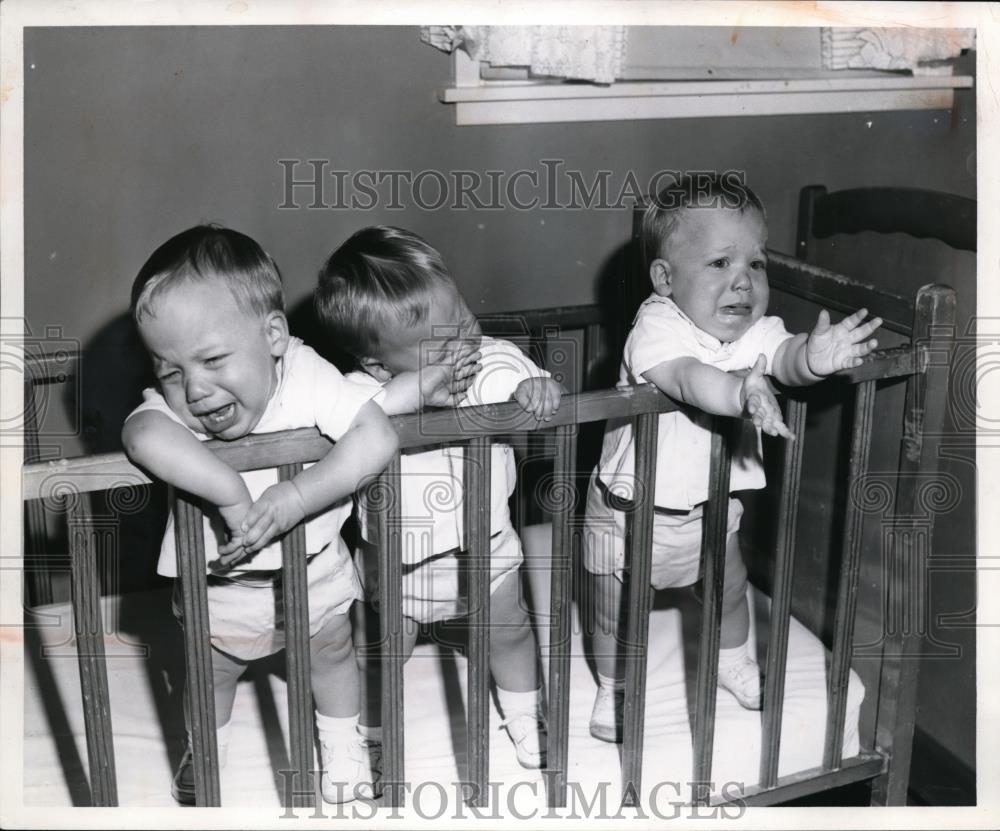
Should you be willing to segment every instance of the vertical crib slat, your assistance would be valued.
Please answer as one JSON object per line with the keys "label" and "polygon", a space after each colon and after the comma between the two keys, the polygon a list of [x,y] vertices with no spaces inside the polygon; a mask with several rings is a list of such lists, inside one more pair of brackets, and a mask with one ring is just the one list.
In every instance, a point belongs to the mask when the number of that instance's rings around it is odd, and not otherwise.
{"label": "vertical crib slat", "polygon": [[[927,350],[923,375],[911,376],[907,382],[904,421],[895,504],[892,519],[899,531],[892,536],[897,538],[913,530],[905,528],[919,508],[920,490],[935,482],[949,393],[948,382],[955,335],[956,295],[952,289],[941,285],[926,285],[918,292],[913,327],[913,345]],[[905,805],[909,776],[915,718],[920,642],[919,627],[894,625],[884,635],[875,737],[875,747],[889,758],[886,771],[872,782],[872,805]],[[893,576],[887,588],[887,621],[902,621],[904,612],[920,599],[910,596],[906,581],[917,564],[902,562],[908,553],[898,544],[885,555],[893,558],[889,572]]]}
{"label": "vertical crib slat", "polygon": [[[315,803],[310,773],[314,757],[313,716],[310,670],[309,626],[306,536],[304,524],[299,523],[282,540],[282,594],[284,615],[290,757],[293,773],[293,806],[309,806]],[[279,480],[284,481],[292,479],[303,469],[301,463],[279,466]]]}
{"label": "vertical crib slat", "polygon": [[379,613],[381,624],[381,722],[383,726],[383,782],[385,789],[384,803],[391,807],[401,807],[405,803],[404,780],[404,737],[403,726],[404,704],[404,658],[402,602],[401,473],[400,453],[396,453],[373,487],[382,495],[375,501],[383,504],[377,515],[379,563],[378,561]]}
{"label": "vertical crib slat", "polygon": [[548,806],[565,807],[567,785],[570,673],[570,654],[573,548],[571,521],[575,507],[575,464],[578,428],[574,425],[555,428],[554,494],[552,499],[557,506],[553,516],[550,598],[550,613],[547,768],[550,774],[546,777]]}
{"label": "vertical crib slat", "polygon": [[[27,500],[25,523],[25,570],[28,605],[33,607],[53,603],[51,575],[44,553],[47,545],[44,500]],[[38,461],[40,457],[37,416],[37,402],[35,397],[33,380],[26,377],[23,387],[24,393],[23,407],[24,417],[23,433],[24,439],[24,463]],[[25,369],[30,373],[30,363]]]}
{"label": "vertical crib slat", "polygon": [[469,612],[467,753],[469,780],[472,786],[470,805],[485,806],[488,799],[489,721],[490,546],[491,536],[490,484],[491,443],[489,437],[478,437],[471,440],[467,449],[464,474],[464,520],[466,536],[466,553],[469,571],[468,588],[468,608]]}
{"label": "vertical crib slat", "polygon": [[648,413],[636,417],[634,426],[636,454],[635,469],[636,482],[626,556],[629,569],[627,592],[627,607],[625,685],[623,724],[623,803],[631,805],[637,802],[641,791],[646,675],[646,654],[650,608],[652,602],[651,561],[658,420],[658,414]]}
{"label": "vertical crib slat", "polygon": [[191,722],[194,779],[197,806],[217,807],[221,805],[214,697],[214,685],[210,648],[210,627],[208,611],[202,512],[194,498],[185,493],[177,492],[175,506],[175,532],[178,574],[181,584],[187,682],[186,686]]}
{"label": "vertical crib slat", "polygon": [[779,505],[776,559],[772,590],[773,594],[770,616],[770,635],[766,661],[762,719],[763,740],[760,768],[760,785],[768,789],[776,784],[779,757],[791,602],[795,539],[801,480],[801,469],[807,406],[804,401],[789,399],[786,419],[788,427],[795,437],[795,442],[785,442],[781,496]]}
{"label": "vertical crib slat", "polygon": [[116,773],[104,641],[97,557],[92,526],[90,493],[78,493],[68,509],[69,546],[71,559],[71,590],[87,745],[91,797],[93,806],[114,807],[118,804]]}
{"label": "vertical crib slat", "polygon": [[[828,684],[828,704],[823,765],[826,770],[839,768],[841,760],[850,666],[855,621],[862,542],[863,510],[853,499],[847,504],[830,673]],[[876,389],[874,380],[857,384],[850,461],[849,483],[853,483],[868,472]]]}
{"label": "vertical crib slat", "polygon": [[730,451],[729,434],[734,423],[729,419],[714,417],[709,476],[709,500],[704,512],[701,552],[703,592],[702,626],[700,634],[695,708],[694,745],[694,804],[707,804],[709,796],[706,784],[711,780],[721,623],[725,554],[727,534],[730,470]]}

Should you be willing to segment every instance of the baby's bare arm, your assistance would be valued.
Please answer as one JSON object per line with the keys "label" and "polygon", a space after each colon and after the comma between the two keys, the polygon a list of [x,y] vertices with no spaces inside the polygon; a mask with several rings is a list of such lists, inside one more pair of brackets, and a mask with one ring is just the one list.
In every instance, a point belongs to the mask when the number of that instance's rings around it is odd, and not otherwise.
{"label": "baby's bare arm", "polygon": [[744,406],[739,394],[744,380],[704,363],[693,357],[682,357],[661,363],[641,374],[643,378],[656,386],[669,397],[715,415],[740,416]]}
{"label": "baby's bare arm", "polygon": [[481,368],[479,361],[481,354],[471,341],[465,341],[451,349],[441,353],[438,360],[422,367],[417,371],[400,373],[389,380],[383,387],[384,393],[382,408],[387,415],[416,412],[426,406],[458,406]]}
{"label": "baby's bare arm", "polygon": [[189,431],[161,413],[150,411],[136,414],[127,420],[122,430],[122,439],[126,454],[134,463],[150,472],[153,476],[216,506],[229,534],[229,539],[219,547],[220,565],[228,565],[226,556],[241,548],[241,525],[252,503],[249,492],[241,476],[221,460]]}
{"label": "baby's bare arm", "polygon": [[840,370],[856,367],[862,363],[863,357],[873,351],[878,345],[877,339],[869,337],[881,326],[882,320],[877,317],[864,322],[868,310],[861,309],[832,326],[827,310],[821,310],[813,330],[807,335],[803,333],[787,340],[778,348],[774,358],[773,374],[780,382],[791,385],[804,385],[814,383]]}
{"label": "baby's bare arm", "polygon": [[381,471],[388,463],[398,448],[398,436],[382,409],[370,400],[361,408],[345,434],[336,443],[327,454],[314,465],[300,472],[294,479],[271,486],[253,505],[243,523],[243,546],[248,551],[260,550],[276,537],[286,532],[304,518],[328,508],[356,491],[362,482]]}
{"label": "baby's bare arm", "polygon": [[784,423],[780,409],[764,374],[766,363],[765,355],[760,355],[754,367],[744,376],[725,372],[691,357],[674,359],[660,364],[643,374],[644,378],[655,385],[668,396],[715,415],[738,417],[745,414],[751,417],[755,425],[770,435],[793,438]]}
{"label": "baby's bare arm", "polygon": [[199,497],[223,509],[250,503],[249,493],[243,480],[236,471],[223,462],[188,430],[165,415],[154,411],[145,411],[132,416],[126,421],[122,431],[123,446],[128,457],[136,464],[170,485]]}

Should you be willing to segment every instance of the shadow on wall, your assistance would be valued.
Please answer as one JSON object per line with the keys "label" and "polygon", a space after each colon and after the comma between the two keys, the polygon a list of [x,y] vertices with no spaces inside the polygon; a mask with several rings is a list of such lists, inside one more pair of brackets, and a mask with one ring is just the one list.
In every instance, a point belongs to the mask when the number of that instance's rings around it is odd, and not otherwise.
{"label": "shadow on wall", "polygon": [[291,334],[300,338],[311,347],[323,358],[336,366],[342,373],[346,374],[354,369],[354,360],[352,356],[339,347],[318,319],[314,307],[311,294],[288,310],[288,320]]}
{"label": "shadow on wall", "polygon": [[[67,413],[76,417],[80,426],[79,440],[84,454],[121,452],[121,429],[126,417],[142,401],[142,390],[153,382],[151,365],[129,315],[121,313],[103,327],[81,349],[76,383],[64,385],[63,405]],[[121,593],[162,585],[167,581],[156,576],[156,565],[166,520],[167,493],[164,485],[158,483],[138,488],[133,494],[111,499],[106,492],[96,492],[92,499],[93,514],[116,527],[112,543],[101,551],[102,592],[106,594]],[[65,540],[56,539],[57,550],[65,550]],[[65,534],[65,522],[57,522],[60,533]]]}

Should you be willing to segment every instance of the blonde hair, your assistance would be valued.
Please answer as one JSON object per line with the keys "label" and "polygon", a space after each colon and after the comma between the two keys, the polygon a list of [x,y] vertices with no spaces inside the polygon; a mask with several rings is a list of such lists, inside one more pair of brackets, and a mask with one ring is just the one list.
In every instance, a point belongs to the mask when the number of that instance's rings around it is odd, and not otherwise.
{"label": "blonde hair", "polygon": [[270,311],[284,311],[284,295],[280,273],[273,259],[251,237],[218,225],[199,225],[177,234],[157,248],[142,267],[133,284],[131,296],[132,317],[137,323],[151,313],[155,301],[174,287],[190,281],[218,279],[227,285],[241,309],[250,314],[266,316]]}
{"label": "blonde hair", "polygon": [[431,295],[435,288],[444,285],[454,288],[454,283],[438,251],[416,234],[393,226],[370,226],[355,233],[329,256],[320,271],[314,298],[316,313],[321,322],[332,329],[340,340],[340,345],[356,358],[373,357],[379,349],[379,331],[391,325],[414,326],[424,321],[428,313]]}
{"label": "blonde hair", "polygon": [[751,188],[744,183],[742,175],[733,170],[721,174],[705,172],[682,176],[672,184],[665,187],[650,200],[642,219],[640,233],[640,250],[644,269],[647,273],[652,261],[661,256],[665,245],[673,233],[684,210],[702,208],[723,208],[741,211],[756,210],[766,222],[766,214],[763,204]]}

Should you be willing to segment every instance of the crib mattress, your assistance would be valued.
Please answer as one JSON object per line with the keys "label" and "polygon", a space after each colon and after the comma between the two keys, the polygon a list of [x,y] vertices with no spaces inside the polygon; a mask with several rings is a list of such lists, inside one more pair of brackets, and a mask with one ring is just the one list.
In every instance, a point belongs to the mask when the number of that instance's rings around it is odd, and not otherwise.
{"label": "crib mattress", "polygon": [[[182,697],[183,662],[180,635],[171,614],[167,591],[104,598],[108,673],[120,806],[174,806],[168,787],[183,746]],[[35,630],[26,643],[24,722],[24,805],[65,806],[88,804],[85,742],[78,671],[72,639],[72,618],[67,604],[45,607],[47,627]],[[658,603],[650,621],[641,804],[677,805],[689,800],[693,758],[688,701],[692,701],[699,623],[699,606],[689,592],[671,592],[667,604]],[[419,644],[405,670],[405,770],[412,806],[419,804],[433,817],[441,804],[456,805],[466,776],[465,739],[466,661],[456,650],[431,642]],[[238,687],[228,761],[221,775],[222,804],[281,810],[283,778],[275,772],[287,767],[287,711],[281,656],[254,666]],[[826,712],[826,650],[810,632],[793,619],[790,628],[779,773],[780,777],[821,764]],[[579,626],[574,622],[572,642],[568,779],[571,799],[584,806],[605,798],[612,813],[621,800],[620,747],[591,738],[587,727],[596,687]],[[717,696],[715,742],[712,772],[713,791],[731,794],[757,783],[761,743],[761,713],[744,710],[730,694],[720,690]],[[491,700],[490,779],[501,815],[528,815],[546,804],[542,774],[520,768]],[[843,746],[845,758],[859,753],[858,714],[864,694],[860,679],[851,671]],[[755,636],[761,661],[766,649],[768,598],[751,589]],[[546,552],[550,533],[546,525],[526,530],[524,540],[529,564]],[[534,596],[548,599],[544,571],[531,571]]]}

